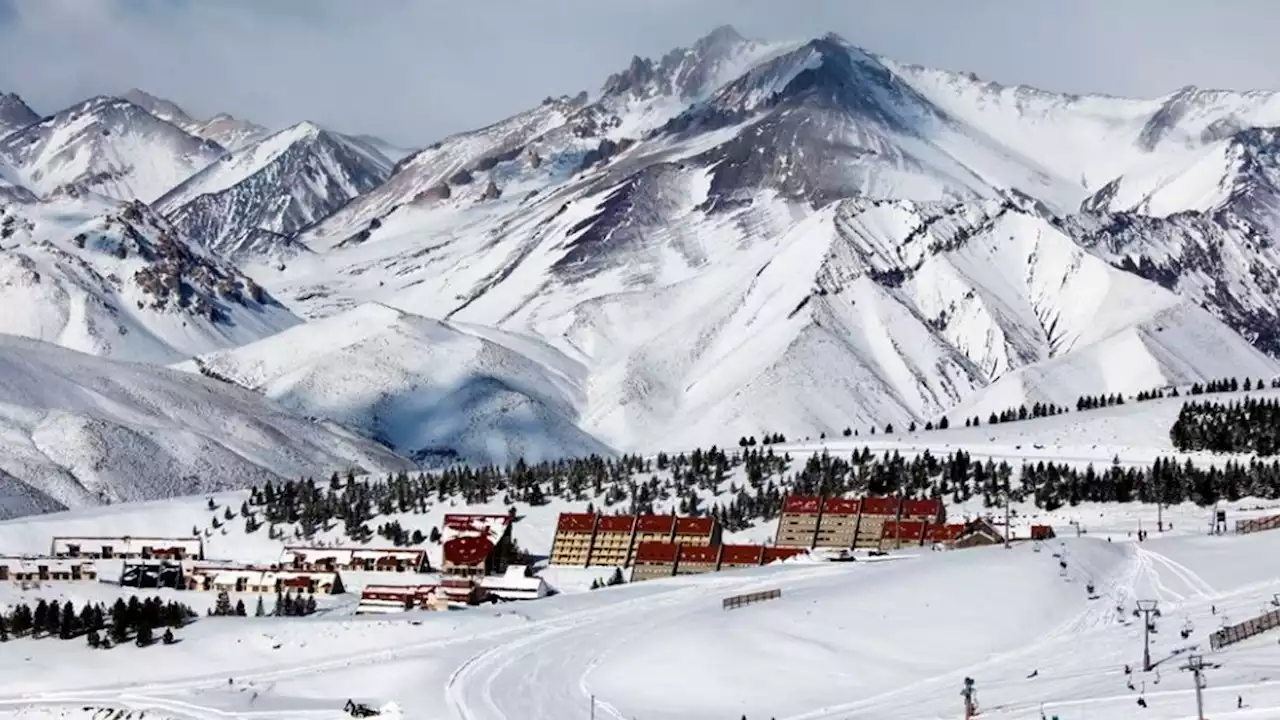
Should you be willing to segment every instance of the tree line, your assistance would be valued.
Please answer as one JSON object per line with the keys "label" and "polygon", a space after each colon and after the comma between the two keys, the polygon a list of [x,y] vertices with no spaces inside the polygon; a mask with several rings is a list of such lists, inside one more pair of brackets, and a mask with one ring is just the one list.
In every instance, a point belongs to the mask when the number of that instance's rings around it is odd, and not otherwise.
{"label": "tree line", "polygon": [[[305,594],[299,591],[295,595],[292,590],[285,593],[277,592],[273,607],[268,614],[263,596],[258,596],[254,613],[255,617],[273,616],[296,617],[311,615],[317,611],[317,605],[313,594]],[[214,605],[207,613],[212,617],[244,617],[248,615],[243,599],[238,599],[233,607],[228,592],[224,590],[219,592]]]}
{"label": "tree line", "polygon": [[1182,451],[1207,451],[1227,453],[1254,453],[1260,456],[1270,456],[1280,452],[1280,401],[1247,397],[1238,401],[1223,403],[1211,401],[1189,402],[1183,406],[1169,433],[1174,447]]}
{"label": "tree line", "polygon": [[170,601],[166,603],[155,597],[142,600],[132,595],[127,602],[120,597],[109,610],[100,604],[87,602],[77,610],[72,602],[40,599],[34,607],[24,603],[15,604],[8,613],[0,613],[0,642],[6,642],[12,638],[54,639],[69,640],[85,637],[90,647],[107,649],[131,640],[141,648],[155,643],[155,632],[164,627],[162,641],[166,644],[177,642],[172,632],[196,618],[197,614],[184,604]]}

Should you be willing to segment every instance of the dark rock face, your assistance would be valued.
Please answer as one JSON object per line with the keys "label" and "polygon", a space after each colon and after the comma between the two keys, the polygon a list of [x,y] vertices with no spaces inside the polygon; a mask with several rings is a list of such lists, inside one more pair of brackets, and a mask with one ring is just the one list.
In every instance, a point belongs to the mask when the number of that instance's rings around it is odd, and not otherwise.
{"label": "dark rock face", "polygon": [[485,201],[494,200],[500,198],[502,194],[500,189],[494,181],[490,180],[486,186],[480,197],[480,201]]}
{"label": "dark rock face", "polygon": [[41,119],[19,96],[13,93],[2,93],[0,97],[0,137],[37,122]]}
{"label": "dark rock face", "polygon": [[448,181],[449,184],[457,186],[469,185],[473,180],[473,174],[468,170],[463,168],[449,176]]}

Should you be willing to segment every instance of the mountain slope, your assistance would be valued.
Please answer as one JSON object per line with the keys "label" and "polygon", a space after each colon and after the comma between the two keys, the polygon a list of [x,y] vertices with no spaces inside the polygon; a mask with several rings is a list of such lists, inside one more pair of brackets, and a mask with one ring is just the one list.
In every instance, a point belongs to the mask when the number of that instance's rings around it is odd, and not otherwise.
{"label": "mountain slope", "polygon": [[406,467],[408,463],[381,447],[329,424],[312,422],[286,412],[255,394],[211,379],[162,368],[113,361],[22,338],[0,335],[0,496],[26,499],[22,502],[0,502],[0,514],[11,516],[21,511],[157,498],[244,487],[250,484],[354,468],[382,471]]}
{"label": "mountain slope", "polygon": [[182,129],[193,136],[211,141],[230,151],[234,151],[259,140],[270,134],[267,129],[250,122],[238,119],[228,114],[220,113],[206,120],[201,120],[193,117],[174,102],[155,96],[135,88],[125,93],[120,97],[146,110],[155,116]]}
{"label": "mountain slope", "polygon": [[0,209],[0,227],[11,230],[0,243],[0,301],[7,307],[24,309],[0,317],[0,332],[44,340],[87,353],[123,359],[165,363],[266,337],[299,321],[252,280],[188,240],[143,203],[116,204],[104,201],[94,206],[82,199]]}
{"label": "mountain slope", "polygon": [[42,194],[61,192],[92,192],[116,199],[150,202],[222,154],[223,149],[215,143],[194,137],[128,101],[116,98],[98,97],[71,107],[0,140],[0,157],[16,169],[28,188]]}
{"label": "mountain slope", "polygon": [[0,93],[0,138],[34,123],[40,120],[40,116],[36,113],[16,93]]}
{"label": "mountain slope", "polygon": [[200,369],[257,391],[275,401],[309,415],[327,417],[379,439],[404,454],[426,462],[457,458],[480,463],[511,464],[521,457],[531,462],[570,456],[611,453],[608,448],[574,425],[581,394],[581,367],[564,356],[533,341],[484,330],[474,330],[399,312],[381,305],[365,305],[340,315],[300,326],[244,347],[201,357],[181,366],[192,371]]}
{"label": "mountain slope", "polygon": [[174,188],[156,202],[156,207],[169,218],[178,229],[219,254],[234,257],[289,255],[297,251],[290,238],[299,230],[328,216],[353,198],[379,185],[390,174],[392,162],[371,147],[308,123],[302,123],[225,156]]}

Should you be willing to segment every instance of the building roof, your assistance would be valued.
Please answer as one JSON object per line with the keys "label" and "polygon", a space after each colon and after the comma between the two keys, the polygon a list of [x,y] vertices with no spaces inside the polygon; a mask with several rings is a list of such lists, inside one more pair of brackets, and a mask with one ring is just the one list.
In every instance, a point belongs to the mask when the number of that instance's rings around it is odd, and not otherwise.
{"label": "building roof", "polygon": [[443,519],[443,535],[447,537],[459,534],[478,534],[491,535],[495,540],[503,534],[511,522],[511,515],[485,514],[458,514],[446,514]]}
{"label": "building roof", "polygon": [[902,516],[921,516],[936,517],[942,512],[942,502],[937,499],[915,499],[907,498],[902,501]]}
{"label": "building roof", "polygon": [[932,524],[927,527],[926,534],[926,540],[933,542],[948,542],[956,540],[964,534],[966,527],[964,524],[948,524],[944,525]]}
{"label": "building roof", "polygon": [[361,548],[339,547],[329,548],[288,546],[283,549],[282,560],[288,562],[297,559],[304,562],[315,563],[330,559],[339,564],[348,564],[355,560],[374,560],[379,564],[399,560],[421,563],[425,560],[426,553],[425,549],[401,548]]}
{"label": "building roof", "polygon": [[474,535],[463,535],[449,539],[443,543],[443,555],[446,562],[455,565],[474,566],[482,564],[495,547],[495,543],[488,536]]}
{"label": "building roof", "polygon": [[720,564],[747,565],[758,565],[762,562],[764,547],[757,545],[723,545]]}
{"label": "building roof", "polygon": [[803,548],[774,546],[765,546],[763,549],[763,563],[766,564],[779,560],[785,559],[796,556],[806,554],[807,550]]}
{"label": "building roof", "polygon": [[596,513],[561,513],[557,523],[557,532],[584,532],[589,533],[595,530],[597,519]]}
{"label": "building roof", "polygon": [[821,498],[816,496],[804,496],[790,495],[784,498],[782,512],[786,513],[807,514],[817,514],[821,506]]}
{"label": "building roof", "polygon": [[636,517],[632,515],[608,516],[601,515],[599,518],[597,526],[597,532],[620,533],[631,533],[636,523]]}
{"label": "building roof", "polygon": [[637,517],[636,528],[636,533],[656,533],[669,534],[673,531],[676,521],[676,516],[672,515],[641,515]]}
{"label": "building roof", "polygon": [[861,504],[861,510],[863,515],[890,516],[896,516],[899,508],[899,499],[895,497],[867,497],[862,499]]}
{"label": "building roof", "polygon": [[716,522],[714,518],[708,517],[677,517],[675,532],[679,535],[710,535],[714,533]]}
{"label": "building roof", "polygon": [[709,564],[713,565],[718,563],[721,549],[719,545],[704,546],[688,545],[679,545],[679,562],[683,564],[688,563],[705,564]]}
{"label": "building roof", "polygon": [[52,539],[52,546],[55,552],[66,549],[71,545],[77,545],[83,550],[99,550],[103,547],[110,545],[114,552],[133,552],[135,548],[140,552],[143,546],[156,550],[179,548],[199,553],[203,546],[202,539],[197,537],[90,536],[77,537],[73,536],[59,536]]}
{"label": "building roof", "polygon": [[70,571],[72,567],[79,567],[83,570],[96,571],[96,567],[91,560],[76,558],[54,558],[39,556],[0,556],[0,566],[6,567],[13,573],[37,572],[39,567],[43,566],[52,571]]}
{"label": "building roof", "polygon": [[823,515],[856,515],[859,511],[861,502],[857,499],[851,498],[845,498],[831,497],[825,499],[823,503]]}
{"label": "building roof", "polygon": [[341,578],[337,571],[317,570],[297,570],[285,568],[243,566],[196,565],[188,573],[189,577],[205,575],[213,576],[214,585],[233,585],[241,578],[255,586],[273,586],[278,579],[283,586],[296,586],[305,587],[308,583],[304,582],[313,579],[321,583],[335,583]]}
{"label": "building roof", "polygon": [[531,577],[526,575],[527,570],[526,566],[510,566],[502,576],[487,576],[481,579],[480,585],[487,590],[498,591],[536,593],[545,592],[546,582],[541,577]]}
{"label": "building roof", "polygon": [[924,538],[927,524],[923,521],[885,521],[882,530],[882,538],[891,539],[920,540]]}
{"label": "building roof", "polygon": [[636,563],[672,563],[677,559],[679,547],[676,543],[656,542],[641,542],[637,546],[634,559]]}

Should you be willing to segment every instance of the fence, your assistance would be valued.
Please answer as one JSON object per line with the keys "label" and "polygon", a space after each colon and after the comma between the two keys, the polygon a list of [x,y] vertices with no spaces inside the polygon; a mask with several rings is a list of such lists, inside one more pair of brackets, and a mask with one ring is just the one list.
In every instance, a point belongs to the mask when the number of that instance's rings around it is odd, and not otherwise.
{"label": "fence", "polygon": [[728,597],[723,599],[722,603],[724,611],[739,608],[751,604],[780,598],[782,593],[780,589],[774,589],[765,591],[734,596]]}
{"label": "fence", "polygon": [[1274,610],[1239,624],[1227,627],[1213,633],[1210,637],[1211,648],[1215,650],[1244,640],[1280,626],[1280,610]]}
{"label": "fence", "polygon": [[1272,516],[1236,521],[1236,534],[1248,534],[1267,530],[1280,529],[1280,515],[1274,515]]}

